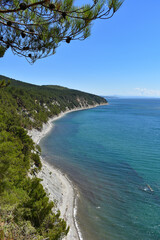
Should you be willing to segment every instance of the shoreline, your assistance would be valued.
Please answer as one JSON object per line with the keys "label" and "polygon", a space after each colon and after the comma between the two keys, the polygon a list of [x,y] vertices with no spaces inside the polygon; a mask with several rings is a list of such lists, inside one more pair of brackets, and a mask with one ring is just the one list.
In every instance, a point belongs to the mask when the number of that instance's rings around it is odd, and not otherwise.
{"label": "shoreline", "polygon": [[[52,165],[51,165],[41,157],[42,167],[41,171],[36,176],[42,179],[41,185],[42,184],[50,200],[54,201],[56,205],[55,212],[59,209],[61,213],[61,217],[65,220],[70,229],[66,237],[63,238],[63,240],[83,240],[83,238],[76,219],[77,209],[77,205],[78,191],[66,174]],[[40,140],[48,134],[54,126],[54,122],[67,114],[71,112],[77,111],[84,110],[107,104],[97,104],[95,105],[90,105],[86,107],[79,108],[75,108],[61,113],[57,116],[51,117],[45,125],[44,123],[41,131],[34,129],[28,131],[28,134],[36,144],[39,144]]]}

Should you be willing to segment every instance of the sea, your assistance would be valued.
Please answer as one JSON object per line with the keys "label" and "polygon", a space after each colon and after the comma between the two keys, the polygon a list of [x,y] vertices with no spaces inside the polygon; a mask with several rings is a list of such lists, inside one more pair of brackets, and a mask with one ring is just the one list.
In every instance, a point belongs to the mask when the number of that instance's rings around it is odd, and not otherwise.
{"label": "sea", "polygon": [[41,140],[40,145],[42,149],[42,155],[48,162],[66,173],[79,191],[77,219],[84,240],[160,240],[160,99],[144,99],[110,98],[109,105],[101,106],[91,109],[80,111],[72,112],[54,122],[54,127],[46,137]]}

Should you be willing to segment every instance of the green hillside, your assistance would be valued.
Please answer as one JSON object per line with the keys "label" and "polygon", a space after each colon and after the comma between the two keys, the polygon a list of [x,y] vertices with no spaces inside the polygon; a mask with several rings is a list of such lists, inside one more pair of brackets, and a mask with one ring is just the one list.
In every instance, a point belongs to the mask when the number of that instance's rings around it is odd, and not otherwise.
{"label": "green hillside", "polygon": [[40,147],[36,145],[28,135],[26,129],[36,128],[40,130],[44,122],[47,122],[48,118],[60,113],[60,112],[77,107],[84,107],[95,104],[106,103],[106,100],[97,96],[66,88],[57,86],[38,86],[21,82],[0,75],[0,80],[10,81],[10,85],[7,87],[0,88],[0,239],[5,240],[30,240],[34,239],[38,240],[43,239],[56,240],[61,239],[67,234],[69,229],[65,221],[60,218],[60,212],[55,213],[51,210],[54,209],[54,202],[49,201],[49,199],[41,184],[41,180],[36,177],[37,172],[41,169],[42,165],[40,159]]}
{"label": "green hillside", "polygon": [[107,102],[105,99],[95,95],[86,93],[79,91],[66,88],[58,86],[39,86],[31,84],[26,83],[5,77],[0,75],[0,80],[4,79],[6,82],[10,80],[10,85],[6,88],[1,91],[1,100],[3,105],[3,103],[6,95],[9,102],[9,99],[13,107],[16,112],[17,111],[22,118],[21,121],[21,126],[28,129],[34,128],[41,129],[43,122],[47,122],[48,118],[58,114],[63,111],[77,107],[86,107],[90,105],[105,103]]}

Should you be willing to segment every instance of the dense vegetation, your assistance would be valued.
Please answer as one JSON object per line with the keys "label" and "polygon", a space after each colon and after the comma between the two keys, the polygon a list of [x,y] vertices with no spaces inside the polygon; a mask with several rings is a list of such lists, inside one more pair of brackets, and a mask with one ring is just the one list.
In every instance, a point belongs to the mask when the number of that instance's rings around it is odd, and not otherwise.
{"label": "dense vegetation", "polygon": [[[66,88],[58,86],[39,86],[25,83],[11,79],[5,77],[0,75],[0,82],[3,78],[7,82],[9,79],[10,84],[5,90],[5,94],[7,94],[7,99],[12,103],[12,107],[19,115],[19,119],[21,117],[20,126],[29,129],[33,128],[41,129],[43,122],[47,122],[48,118],[59,113],[68,109],[73,109],[73,108],[103,103],[107,103],[105,99],[95,95],[86,93],[79,91]],[[1,93],[1,98],[4,98]]]}
{"label": "dense vegetation", "polygon": [[[48,118],[67,109],[95,104],[96,103],[106,103],[104,99],[97,96],[57,86],[37,86],[10,79],[10,85],[0,89],[0,239],[14,239],[18,240],[35,239],[49,239],[53,240],[60,239],[67,234],[69,229],[66,225],[66,222],[60,218],[60,212],[56,213],[53,212],[54,202],[50,202],[49,199],[40,182],[41,180],[36,177],[36,173],[41,169],[40,154],[40,149],[31,139],[27,134],[27,129],[36,128],[41,129],[43,122],[47,122]],[[8,80],[9,79],[0,75],[0,79]]]}

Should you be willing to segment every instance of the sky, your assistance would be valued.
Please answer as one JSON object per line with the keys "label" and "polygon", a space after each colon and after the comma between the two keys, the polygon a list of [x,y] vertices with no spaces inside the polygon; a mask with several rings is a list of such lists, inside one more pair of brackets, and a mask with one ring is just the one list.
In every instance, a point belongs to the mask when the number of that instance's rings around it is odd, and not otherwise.
{"label": "sky", "polygon": [[69,44],[65,43],[61,44],[57,49],[55,55],[38,61],[32,65],[27,62],[25,58],[19,57],[14,55],[8,50],[3,58],[0,58],[0,74],[19,80],[30,83],[41,85],[50,84],[63,86],[105,96],[111,95],[130,96],[139,96],[160,97],[160,16],[159,12],[160,6],[160,0],[125,0],[122,6],[110,20],[96,20],[92,27],[91,36],[87,39],[83,41],[74,41]]}

